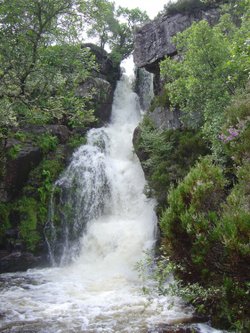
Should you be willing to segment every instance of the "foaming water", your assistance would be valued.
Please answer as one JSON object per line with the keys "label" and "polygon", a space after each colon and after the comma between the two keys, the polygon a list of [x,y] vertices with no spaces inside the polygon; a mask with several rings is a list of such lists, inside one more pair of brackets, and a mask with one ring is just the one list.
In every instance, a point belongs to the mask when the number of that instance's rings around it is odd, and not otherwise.
{"label": "foaming water", "polygon": [[[192,317],[192,311],[184,306],[180,299],[156,296],[147,297],[141,293],[141,282],[135,269],[135,263],[143,258],[144,251],[153,249],[155,241],[156,217],[154,211],[154,201],[147,199],[143,193],[145,179],[139,163],[132,149],[132,134],[141,117],[136,95],[132,92],[129,80],[124,76],[118,84],[113,107],[111,123],[108,127],[89,131],[87,145],[80,147],[75,153],[69,167],[57,182],[57,186],[62,187],[62,205],[69,204],[75,210],[69,222],[74,226],[65,233],[65,243],[61,252],[61,265],[70,260],[70,264],[44,269],[31,270],[25,273],[4,274],[0,276],[1,301],[0,306],[0,332],[78,333],[115,332],[145,333],[154,328],[160,323],[167,323],[173,320]],[[82,236],[78,242],[70,241],[70,233],[82,231]],[[53,228],[53,207],[50,222]],[[50,244],[53,257],[53,238]],[[208,331],[203,327],[201,331]]]}

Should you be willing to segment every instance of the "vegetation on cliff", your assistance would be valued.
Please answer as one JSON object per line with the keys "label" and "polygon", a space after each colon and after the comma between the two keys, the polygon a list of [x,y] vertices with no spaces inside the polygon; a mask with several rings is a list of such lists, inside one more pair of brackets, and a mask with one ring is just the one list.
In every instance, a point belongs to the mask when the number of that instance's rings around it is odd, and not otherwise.
{"label": "vegetation on cliff", "polygon": [[[2,0],[0,8],[0,180],[0,248],[3,252],[15,250],[28,250],[36,253],[40,251],[43,238],[43,230],[47,217],[49,200],[54,182],[65,166],[73,149],[85,141],[84,136],[87,129],[108,120],[107,104],[111,108],[114,87],[119,75],[119,62],[132,52],[132,32],[134,24],[139,24],[148,19],[147,15],[138,9],[131,10],[121,7],[116,9],[113,3],[107,0],[98,1],[92,0],[20,0],[16,1]],[[83,44],[86,33],[97,38],[98,46]],[[107,43],[112,52],[108,55],[104,48]],[[106,110],[100,110],[103,102]]]}
{"label": "vegetation on cliff", "polygon": [[[223,14],[217,25],[211,26],[205,21],[197,22],[174,38],[178,52],[182,56],[177,59],[168,58],[161,62],[161,76],[164,86],[160,100],[171,109],[179,108],[182,112],[182,128],[176,131],[170,130],[158,131],[145,121],[140,126],[141,134],[135,146],[138,153],[144,160],[144,166],[151,190],[160,200],[159,214],[163,248],[166,256],[176,263],[176,274],[185,284],[181,283],[175,291],[194,304],[201,313],[210,313],[214,324],[240,332],[249,332],[249,283],[250,273],[249,269],[250,255],[249,245],[250,231],[250,199],[249,185],[250,134],[249,75],[250,61],[249,28],[250,23],[249,16],[250,4],[248,0],[232,1],[222,7]],[[178,143],[174,140],[178,136]]]}

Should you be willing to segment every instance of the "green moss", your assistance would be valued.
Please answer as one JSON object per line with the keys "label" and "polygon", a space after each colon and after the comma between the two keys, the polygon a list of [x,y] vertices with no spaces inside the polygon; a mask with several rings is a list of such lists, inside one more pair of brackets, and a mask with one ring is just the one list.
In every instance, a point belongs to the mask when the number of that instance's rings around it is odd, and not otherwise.
{"label": "green moss", "polygon": [[[22,194],[16,202],[12,203],[10,209],[6,209],[4,204],[0,206],[0,215],[4,222],[0,228],[0,242],[2,234],[4,238],[5,230],[11,226],[11,224],[18,226],[19,236],[18,241],[21,241],[24,248],[34,253],[36,253],[39,249],[43,240],[44,234],[43,232],[44,226],[47,220],[49,203],[55,180],[57,179],[65,167],[64,157],[60,148],[58,148],[55,152],[48,154],[46,159],[45,159],[34,169],[30,172],[28,184],[23,189]],[[9,213],[11,209],[15,220],[11,220]]]}
{"label": "green moss", "polygon": [[16,205],[16,209],[19,213],[20,219],[19,231],[20,239],[23,240],[28,250],[34,251],[38,244],[41,239],[41,237],[38,232],[37,228],[38,220],[38,211],[39,209],[38,204],[36,200],[32,198],[28,198],[24,196],[18,201]]}
{"label": "green moss", "polygon": [[27,139],[28,133],[22,131],[18,131],[14,133],[14,137],[17,141],[18,140],[22,142],[25,142]]}
{"label": "green moss", "polygon": [[151,103],[149,111],[152,112],[158,107],[170,107],[170,104],[169,95],[165,87],[162,92],[158,95],[154,96],[154,97]]}
{"label": "green moss", "polygon": [[48,134],[44,134],[39,137],[38,137],[36,141],[37,141],[38,146],[42,149],[43,153],[47,153],[50,151],[54,151],[56,148],[58,144],[58,138],[55,136]]}
{"label": "green moss", "polygon": [[16,144],[14,145],[8,150],[7,155],[11,160],[14,160],[18,155],[21,149],[21,145],[20,144]]}
{"label": "green moss", "polygon": [[71,136],[68,142],[68,146],[73,149],[75,149],[82,145],[86,144],[87,140],[86,137],[79,134],[74,134],[76,135]]}
{"label": "green moss", "polygon": [[1,219],[0,228],[0,245],[4,240],[6,231],[10,228],[9,213],[10,213],[9,209],[9,205],[6,203],[0,203],[0,221]]}

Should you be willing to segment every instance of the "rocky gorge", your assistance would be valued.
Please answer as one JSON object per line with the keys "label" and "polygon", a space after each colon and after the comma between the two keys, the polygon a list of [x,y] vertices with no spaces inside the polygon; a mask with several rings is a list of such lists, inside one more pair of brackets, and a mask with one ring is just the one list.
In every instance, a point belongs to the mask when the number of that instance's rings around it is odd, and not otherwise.
{"label": "rocky gorge", "polygon": [[[114,198],[115,214],[120,195],[110,184],[114,181],[124,197],[134,198],[127,207],[125,199],[119,203],[127,214],[136,205],[136,190],[147,197],[148,202],[157,201],[156,210],[159,232],[153,265],[156,272],[154,279],[157,291],[162,297],[177,296],[196,309],[197,314],[192,319],[158,327],[158,332],[199,332],[201,328],[192,322],[210,321],[214,327],[244,333],[249,331],[249,269],[250,175],[249,162],[250,158],[249,57],[248,29],[249,23],[249,3],[244,0],[233,1],[177,1],[177,5],[185,3],[199,3],[201,7],[170,12],[166,11],[153,20],[135,30],[134,39],[134,61],[137,68],[134,89],[138,95],[144,116],[138,126],[139,114],[137,98],[126,80],[122,79],[119,83],[121,90],[117,96],[115,122],[126,127],[126,119],[119,116],[122,109],[130,122],[136,114],[136,127],[133,137],[134,150],[140,161],[147,183],[143,189],[129,178],[130,169],[113,156],[109,138],[117,149],[117,142],[123,147],[121,138],[127,139],[127,134],[119,129],[113,133],[109,126],[98,128],[109,122],[114,90],[121,71],[106,52],[92,44],[83,45],[95,58],[98,65],[76,88],[73,95],[86,100],[86,109],[93,111],[95,119],[88,127],[72,126],[67,115],[45,124],[28,124],[13,129],[3,141],[1,152],[0,227],[0,272],[21,271],[48,263],[47,253],[51,250],[43,231],[48,228],[52,239],[59,240],[54,249],[55,257],[63,257],[65,249],[76,257],[81,253],[88,270],[88,252],[103,267],[102,259],[106,259],[122,249],[115,261],[120,270],[120,260],[129,245],[139,220],[136,216],[129,230],[128,239],[119,241],[126,234],[115,228],[101,229],[107,221],[105,214],[111,213],[109,198]],[[78,227],[78,220],[73,211],[80,215],[92,210],[93,197],[97,200],[97,213],[90,216],[91,222],[83,244],[72,250],[71,246],[83,231],[86,225]],[[88,140],[91,144],[74,155],[74,165],[60,178],[61,172],[69,165],[73,150],[86,142],[86,132],[93,127],[99,129],[89,130]],[[62,281],[68,289],[74,274],[81,276],[77,270],[70,271],[70,267],[65,269],[70,278]],[[51,268],[50,278],[56,279],[55,288],[59,291],[58,276]],[[123,180],[129,179],[129,193],[123,191]],[[92,259],[90,273],[100,274]],[[137,234],[139,238],[150,225],[146,223]],[[115,167],[110,169],[110,161],[106,159],[106,148]],[[128,155],[132,162],[138,161],[131,151]],[[89,200],[85,200],[85,189],[90,189]],[[166,287],[165,281],[171,281],[173,274],[176,280]],[[84,201],[88,203],[86,211],[81,209]],[[131,119],[128,115],[134,107],[135,114]],[[142,208],[142,220],[145,224],[144,214],[147,208]],[[106,170],[112,170],[108,175],[110,181],[106,181]],[[96,165],[91,176],[87,173],[93,169],[92,163]],[[56,204],[59,208],[58,213],[53,209]],[[78,269],[84,267],[78,260]],[[54,186],[56,178],[60,186]],[[40,275],[48,277],[44,270]],[[104,212],[99,220],[99,211]],[[114,169],[118,176],[113,176]],[[75,221],[68,226],[68,221]],[[89,100],[90,91],[93,98]]]}

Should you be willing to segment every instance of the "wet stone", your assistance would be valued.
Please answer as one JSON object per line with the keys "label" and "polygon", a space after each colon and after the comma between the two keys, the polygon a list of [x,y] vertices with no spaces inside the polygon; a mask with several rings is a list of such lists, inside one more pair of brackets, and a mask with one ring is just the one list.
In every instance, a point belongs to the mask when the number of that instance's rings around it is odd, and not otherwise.
{"label": "wet stone", "polygon": [[199,333],[201,332],[199,328],[195,325],[181,325],[183,324],[177,325],[171,325],[163,324],[158,327],[152,330],[149,330],[148,333]]}

